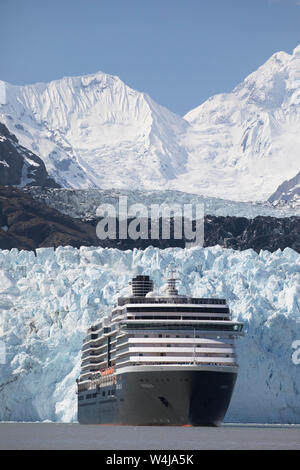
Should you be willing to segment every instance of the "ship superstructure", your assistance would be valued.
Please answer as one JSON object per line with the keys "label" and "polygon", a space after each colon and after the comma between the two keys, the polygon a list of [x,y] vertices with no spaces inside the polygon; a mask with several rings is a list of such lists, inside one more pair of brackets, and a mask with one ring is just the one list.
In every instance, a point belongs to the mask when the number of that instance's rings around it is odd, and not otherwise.
{"label": "ship superstructure", "polygon": [[209,298],[194,298],[178,294],[173,270],[168,279],[163,295],[153,293],[153,283],[149,276],[140,275],[131,280],[132,296],[118,298],[118,303],[109,316],[104,317],[89,329],[83,343],[81,371],[78,381],[78,422],[83,423],[146,425],[164,424],[169,425],[217,425],[221,423],[227,410],[237,376],[238,368],[235,346],[235,339],[242,334],[243,323],[231,320],[230,311],[225,299]]}

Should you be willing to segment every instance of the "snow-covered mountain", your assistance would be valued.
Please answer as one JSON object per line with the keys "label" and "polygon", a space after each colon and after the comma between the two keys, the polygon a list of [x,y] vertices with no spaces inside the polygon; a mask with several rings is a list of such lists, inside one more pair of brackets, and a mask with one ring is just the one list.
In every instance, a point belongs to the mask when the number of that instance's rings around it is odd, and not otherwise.
{"label": "snow-covered mountain", "polygon": [[157,290],[161,287],[167,265],[173,261],[180,267],[182,283],[179,287],[183,294],[206,297],[213,296],[227,298],[234,319],[245,322],[245,335],[237,342],[237,351],[240,368],[236,386],[226,418],[226,422],[300,423],[299,383],[299,366],[294,359],[300,358],[294,343],[300,338],[299,307],[300,255],[288,248],[274,252],[262,251],[258,254],[251,250],[240,252],[216,246],[212,248],[171,249],[161,250],[150,247],[143,251],[135,250],[121,251],[114,249],[83,247],[79,249],[68,247],[38,249],[34,252],[13,250],[0,251],[0,346],[5,346],[0,353],[0,420],[43,421],[76,421],[76,379],[79,375],[82,340],[88,327],[99,320],[104,311],[109,313],[117,297],[128,294],[128,281],[138,269],[152,276]]}
{"label": "snow-covered mountain", "polygon": [[[207,195],[215,195],[211,182],[214,178],[221,190],[216,187],[216,192],[223,191],[228,199],[243,200],[267,199],[276,189],[281,182],[292,177],[299,171],[300,164],[300,44],[291,55],[281,52],[275,54],[255,72],[251,74],[231,92],[214,96],[198,107],[188,113],[185,118],[191,125],[185,142],[189,150],[189,166],[191,170],[200,159],[204,177],[198,185],[198,191],[202,189]],[[194,191],[197,183],[195,182],[189,187]]]}
{"label": "snow-covered mountain", "polygon": [[171,189],[209,196],[241,201],[253,200],[266,200],[284,180],[291,179],[299,170],[300,142],[300,45],[290,54],[280,52],[275,54],[255,72],[250,75],[230,93],[215,95],[182,118],[155,103],[149,96],[129,88],[119,78],[99,72],[88,76],[65,78],[46,84],[40,83],[33,85],[15,86],[0,81],[0,119],[18,138],[21,144],[41,156],[51,177],[64,187],[109,189],[113,188],[154,190]]}
{"label": "snow-covered mountain", "polygon": [[178,143],[178,136],[185,132],[188,125],[184,120],[153,102],[150,97],[126,86],[119,78],[99,72],[89,76],[66,78],[49,83],[18,87],[2,82],[2,105],[0,105],[0,115],[3,121],[18,137],[23,144],[37,153],[43,158],[49,172],[60,185],[67,187],[81,188],[94,187],[108,188],[115,187],[155,187],[175,178],[183,171],[187,156],[185,151]]}
{"label": "snow-covered mountain", "polygon": [[300,170],[294,177],[287,181],[284,181],[277,189],[269,198],[268,201],[272,203],[276,207],[283,207],[287,205],[296,209],[300,207]]}

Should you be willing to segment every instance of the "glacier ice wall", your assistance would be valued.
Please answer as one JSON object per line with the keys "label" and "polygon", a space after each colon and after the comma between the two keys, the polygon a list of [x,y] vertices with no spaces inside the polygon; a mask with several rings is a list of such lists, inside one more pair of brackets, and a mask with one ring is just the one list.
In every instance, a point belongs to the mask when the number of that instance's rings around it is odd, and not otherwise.
{"label": "glacier ice wall", "polygon": [[81,345],[85,330],[105,312],[109,311],[118,297],[128,292],[128,282],[134,273],[142,271],[152,276],[156,286],[161,287],[166,267],[172,260],[176,262],[182,274],[181,292],[195,296],[214,296],[227,298],[234,318],[245,322],[245,336],[237,341],[240,369],[237,383],[225,421],[230,422],[294,423],[300,423],[300,365],[295,365],[292,360],[292,342],[300,337],[300,255],[288,248],[271,253],[263,251],[258,254],[251,250],[239,252],[217,246],[210,248],[173,249],[161,250],[150,247],[143,251],[121,251],[114,249],[83,247],[79,249],[68,247],[38,249],[37,253],[17,250],[0,251],[0,343],[5,344],[5,359],[0,360],[0,420],[35,421],[76,421],[76,379],[79,374]]}

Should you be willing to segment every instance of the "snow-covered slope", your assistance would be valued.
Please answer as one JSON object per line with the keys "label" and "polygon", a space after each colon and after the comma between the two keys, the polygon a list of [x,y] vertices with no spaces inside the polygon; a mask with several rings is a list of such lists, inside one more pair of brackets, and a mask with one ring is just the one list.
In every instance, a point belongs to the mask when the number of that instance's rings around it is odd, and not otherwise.
{"label": "snow-covered slope", "polygon": [[155,103],[149,96],[129,88],[119,78],[101,73],[81,77],[65,78],[46,84],[15,86],[0,81],[0,118],[17,137],[22,145],[41,156],[51,176],[64,187],[81,188],[97,187],[104,189],[112,188],[157,190],[170,189],[239,201],[256,200],[266,200],[284,180],[291,179],[299,170],[300,140],[300,45],[290,54],[280,52],[275,54],[255,72],[250,75],[230,93],[214,96],[182,118]]}
{"label": "snow-covered slope", "polygon": [[227,298],[234,318],[245,322],[245,336],[237,342],[240,368],[237,384],[226,418],[226,422],[300,423],[300,395],[299,366],[292,361],[294,340],[300,340],[299,282],[300,278],[300,255],[289,248],[272,253],[264,251],[258,255],[252,250],[240,252],[221,248],[217,246],[212,248],[170,249],[162,251],[152,248],[123,252],[114,249],[90,248],[77,249],[69,247],[54,249],[38,249],[36,258],[33,252],[0,251],[0,340],[6,344],[6,360],[0,358],[0,404],[0,420],[31,420],[76,421],[76,387],[75,380],[79,374],[81,344],[86,328],[96,321],[103,311],[109,311],[117,297],[126,294],[129,280],[134,273],[142,271],[152,276],[157,287],[161,287],[166,266],[174,259],[182,273],[181,292],[198,296],[219,296]]}
{"label": "snow-covered slope", "polygon": [[300,44],[291,55],[281,52],[275,54],[255,72],[250,75],[230,93],[217,95],[211,98],[201,105],[188,113],[185,117],[192,127],[185,140],[189,150],[189,170],[198,165],[200,159],[203,175],[201,182],[192,184],[191,189],[202,190],[207,195],[214,196],[216,193],[211,183],[214,177],[217,182],[216,187],[217,195],[221,190],[228,199],[243,200],[267,199],[276,189],[281,182],[292,177],[300,170]]}
{"label": "snow-covered slope", "polygon": [[289,206],[295,208],[295,209],[300,208],[300,170],[294,177],[287,181],[284,181],[277,189],[269,198],[268,201],[272,203],[276,207],[280,207]]}
{"label": "snow-covered slope", "polygon": [[68,187],[82,188],[93,187],[130,187],[131,185],[143,187],[160,186],[166,181],[176,178],[181,171],[186,159],[185,151],[177,142],[179,135],[184,132],[188,124],[181,118],[153,102],[150,97],[126,86],[119,78],[99,72],[89,76],[65,78],[46,84],[42,83],[20,87],[0,82],[2,101],[0,112],[5,123],[18,137],[20,142],[32,149],[44,159],[47,169],[59,184]]}

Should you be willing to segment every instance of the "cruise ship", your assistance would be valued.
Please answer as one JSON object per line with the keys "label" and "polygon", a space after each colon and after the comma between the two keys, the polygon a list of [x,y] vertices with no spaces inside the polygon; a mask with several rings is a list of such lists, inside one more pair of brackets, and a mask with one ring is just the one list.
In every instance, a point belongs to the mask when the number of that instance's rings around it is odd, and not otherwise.
{"label": "cruise ship", "polygon": [[153,293],[153,282],[148,275],[139,275],[131,280],[132,295],[125,297],[120,297],[110,315],[102,317],[99,322],[91,327],[83,341],[80,377],[77,379],[78,411],[78,423],[85,424],[156,425],[217,426],[221,424],[229,405],[238,373],[238,366],[235,348],[235,340],[242,335],[243,323],[231,320],[230,310],[225,299],[213,298],[195,298],[178,294],[177,279],[173,269],[169,276],[162,294]]}

